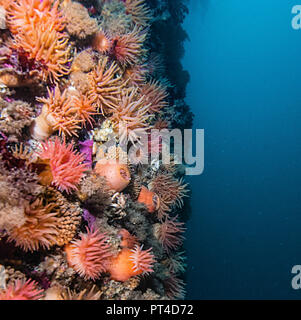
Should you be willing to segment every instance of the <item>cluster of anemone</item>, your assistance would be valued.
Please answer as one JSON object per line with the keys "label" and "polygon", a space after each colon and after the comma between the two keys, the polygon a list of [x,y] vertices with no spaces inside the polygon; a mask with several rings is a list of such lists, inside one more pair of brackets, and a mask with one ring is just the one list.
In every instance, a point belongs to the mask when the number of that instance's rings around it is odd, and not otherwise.
{"label": "cluster of anemone", "polygon": [[[85,6],[70,0],[10,0],[6,3],[0,0],[7,13],[8,40],[0,50],[0,81],[8,87],[19,87],[30,86],[36,98],[28,100],[29,110],[33,110],[23,123],[16,140],[24,133],[26,147],[21,143],[16,145],[13,152],[2,152],[0,139],[1,160],[7,165],[7,170],[18,171],[21,180],[23,171],[34,177],[34,184],[26,178],[27,188],[17,187],[19,193],[14,192],[16,183],[5,182],[3,186],[11,185],[12,195],[21,195],[23,190],[25,195],[10,205],[21,219],[9,228],[0,223],[0,231],[4,231],[6,241],[26,252],[54,249],[64,262],[61,267],[71,269],[82,278],[73,288],[51,283],[50,288],[44,292],[33,280],[9,282],[6,289],[0,290],[0,300],[35,300],[39,299],[80,300],[99,300],[102,291],[78,287],[93,282],[101,285],[101,278],[108,277],[103,286],[112,281],[139,283],[141,277],[148,277],[148,282],[155,288],[159,278],[166,297],[173,299],[183,299],[185,294],[184,283],[179,276],[185,269],[184,257],[176,252],[183,245],[185,228],[173,211],[183,206],[183,200],[187,192],[185,183],[175,178],[175,168],[145,166],[153,152],[162,153],[162,140],[150,139],[150,129],[167,129],[171,124],[163,117],[169,103],[167,85],[162,79],[164,72],[160,56],[148,52],[148,34],[152,13],[145,0],[103,0],[94,13],[100,10],[103,15],[100,19],[94,19]],[[110,132],[119,145],[114,153],[110,147],[107,152],[98,150],[106,139],[96,137],[98,129]],[[118,153],[125,142],[127,150],[130,146],[135,155],[131,164]],[[148,136],[147,149],[143,148],[143,134]],[[13,98],[7,98],[5,105],[17,103]],[[157,270],[163,270],[160,277],[156,277]],[[146,225],[138,229],[142,220]],[[162,263],[163,267],[157,268],[156,263]],[[28,192],[32,185],[35,192]],[[86,231],[80,233],[87,223]],[[6,173],[0,180],[5,180]]]}
{"label": "cluster of anemone", "polygon": [[[153,266],[155,260],[150,248],[144,251],[142,246],[135,244],[133,250],[125,247],[118,253],[114,254],[109,243],[109,239],[106,235],[101,233],[97,230],[89,230],[87,227],[87,232],[80,234],[80,239],[72,241],[70,244],[65,247],[68,263],[79,275],[85,279],[90,279],[94,280],[99,278],[104,273],[109,273],[111,278],[111,279],[123,282],[137,275],[144,275],[153,272]],[[128,233],[126,236],[129,237]]]}
{"label": "cluster of anemone", "polygon": [[48,88],[48,98],[38,98],[38,101],[43,104],[40,115],[35,119],[31,127],[32,136],[37,139],[42,140],[47,138],[55,132],[58,131],[59,135],[66,136],[77,135],[77,131],[88,123],[92,126],[93,117],[91,116],[96,114],[96,110],[92,102],[87,96],[80,93],[81,92],[69,93],[66,88],[62,93],[58,87],[55,87],[53,91]]}
{"label": "cluster of anemone", "polygon": [[44,1],[34,0],[19,0],[11,2],[7,12],[8,18],[8,25],[13,37],[10,42],[10,46],[18,55],[23,64],[32,65],[40,71],[40,76],[43,81],[58,82],[59,78],[69,73],[69,69],[68,64],[71,60],[70,55],[70,48],[67,35],[63,31],[65,25],[63,16],[58,7],[60,2],[48,0]]}

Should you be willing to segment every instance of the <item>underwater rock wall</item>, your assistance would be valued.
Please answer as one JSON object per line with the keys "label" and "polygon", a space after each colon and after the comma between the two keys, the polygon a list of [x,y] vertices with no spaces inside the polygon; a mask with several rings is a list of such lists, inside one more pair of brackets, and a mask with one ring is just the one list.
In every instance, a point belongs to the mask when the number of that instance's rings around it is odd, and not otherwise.
{"label": "underwater rock wall", "polygon": [[[176,164],[172,154],[170,164],[164,164],[160,158],[165,141],[151,138],[151,129],[191,128],[193,116],[184,100],[188,74],[182,68],[180,61],[186,36],[181,24],[187,11],[184,0],[149,1],[137,0],[62,1],[46,0],[0,0],[0,186],[0,300],[20,299],[31,300],[79,300],[182,299],[186,296],[183,276],[185,269],[185,253],[182,248],[185,228],[183,220],[184,198],[188,197],[188,188],[183,179],[183,165]],[[146,150],[141,139],[142,132],[147,137]]]}

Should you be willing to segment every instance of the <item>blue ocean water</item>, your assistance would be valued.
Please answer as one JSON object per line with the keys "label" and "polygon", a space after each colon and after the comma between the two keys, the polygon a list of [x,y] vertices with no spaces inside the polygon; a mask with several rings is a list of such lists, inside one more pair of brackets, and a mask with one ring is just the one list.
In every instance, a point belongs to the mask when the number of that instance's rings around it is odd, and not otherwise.
{"label": "blue ocean water", "polygon": [[194,128],[205,128],[205,169],[202,175],[188,178],[192,189],[192,216],[188,224],[186,247],[188,252],[187,299],[301,299],[301,290],[293,290],[291,286],[293,264],[301,264],[301,147],[301,32],[291,28],[292,10],[299,0],[190,0],[189,12],[183,26],[191,39],[186,42],[183,64],[190,74],[191,79],[187,89],[186,101],[195,113]]}

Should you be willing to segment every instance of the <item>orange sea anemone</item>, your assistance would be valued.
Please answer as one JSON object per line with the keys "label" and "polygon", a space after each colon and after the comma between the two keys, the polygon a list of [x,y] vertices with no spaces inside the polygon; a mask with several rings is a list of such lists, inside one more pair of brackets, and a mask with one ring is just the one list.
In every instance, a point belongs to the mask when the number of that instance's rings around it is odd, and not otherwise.
{"label": "orange sea anemone", "polygon": [[65,191],[69,193],[73,190],[77,190],[77,185],[84,173],[87,169],[87,164],[82,163],[85,159],[83,154],[78,153],[73,150],[73,144],[66,145],[66,143],[60,141],[57,136],[54,141],[49,140],[42,143],[42,150],[37,154],[42,162],[47,165],[45,170],[39,174],[42,184],[51,184],[57,187],[61,191]]}
{"label": "orange sea anemone", "polygon": [[69,68],[68,64],[72,59],[70,56],[70,47],[68,47],[68,39],[54,30],[48,31],[42,31],[38,29],[33,29],[31,33],[18,34],[11,43],[11,47],[16,50],[23,60],[27,60],[29,65],[35,63],[35,64],[40,72],[40,77],[44,82],[48,79],[52,82],[58,82],[60,77],[69,74]]}
{"label": "orange sea anemone", "polygon": [[68,44],[68,38],[66,34],[62,32],[64,25],[64,20],[57,8],[60,1],[54,1],[24,0],[18,0],[13,3],[8,13],[10,30],[14,34],[14,38],[10,42],[10,47],[14,49],[20,57],[19,59],[23,64],[35,66],[39,71],[40,78],[44,81],[49,80],[52,82],[58,82],[60,77],[69,73],[69,68],[68,63],[72,60],[70,57],[70,47]]}
{"label": "orange sea anemone", "polygon": [[19,227],[15,227],[8,231],[8,241],[13,242],[19,247],[20,247],[25,251],[35,251],[41,248],[48,249],[56,243],[56,238],[58,234],[58,228],[57,228],[59,221],[57,217],[57,212],[54,208],[56,204],[52,203],[45,205],[43,203],[43,198],[38,198],[32,203],[24,207],[25,223]]}
{"label": "orange sea anemone", "polygon": [[8,10],[11,5],[12,4],[14,0],[0,0],[0,6],[1,6],[6,10]]}
{"label": "orange sea anemone", "polygon": [[152,14],[150,8],[149,9],[145,3],[145,0],[125,0],[124,4],[125,4],[127,14],[130,14],[132,20],[135,24],[139,26],[146,27],[151,19],[152,19]]}
{"label": "orange sea anemone", "polygon": [[159,209],[160,205],[160,200],[158,196],[153,192],[149,190],[144,186],[142,186],[139,196],[137,201],[140,203],[143,203],[147,208],[150,213],[152,213]]}
{"label": "orange sea anemone", "polygon": [[146,31],[139,28],[135,26],[132,32],[122,35],[118,35],[113,38],[113,42],[112,53],[116,60],[122,65],[131,65],[139,63],[139,58],[146,52],[143,48],[143,44],[145,40],[147,35]]}
{"label": "orange sea anemone", "polygon": [[160,200],[160,207],[158,211],[158,216],[160,220],[170,211],[173,206],[180,207],[183,205],[183,198],[187,196],[187,184],[183,184],[182,179],[178,180],[174,178],[172,174],[159,174],[151,181],[150,186],[151,184],[150,190],[154,192],[159,196]]}
{"label": "orange sea anemone", "polygon": [[139,247],[137,244],[134,249],[131,250],[126,248],[122,249],[119,254],[115,257],[111,259],[110,263],[108,266],[108,271],[111,275],[111,279],[124,282],[131,278],[131,277],[143,274],[147,274],[153,272],[153,265],[155,261],[153,254],[151,252],[151,248],[147,250],[142,250],[143,246]]}
{"label": "orange sea anemone", "polygon": [[168,106],[168,102],[165,100],[168,96],[168,93],[166,92],[166,88],[159,83],[159,81],[154,81],[154,80],[147,83],[140,87],[140,94],[145,97],[143,98],[145,103],[150,105],[149,110],[154,113],[158,112],[165,107]]}
{"label": "orange sea anemone", "polygon": [[129,169],[127,164],[123,164],[114,159],[106,160],[108,159],[100,159],[96,164],[94,169],[97,174],[104,177],[106,180],[108,186],[113,190],[119,192],[126,188],[129,183],[131,179],[131,177]]}
{"label": "orange sea anemone", "polygon": [[108,238],[97,230],[90,230],[87,227],[87,233],[80,233],[80,239],[72,241],[70,244],[65,247],[65,251],[67,255],[67,260],[70,266],[81,276],[86,280],[90,279],[94,280],[99,278],[100,274],[107,270],[107,266],[108,260],[112,255],[110,246],[108,243]]}
{"label": "orange sea anemone", "polygon": [[91,99],[87,96],[79,92],[77,92],[73,97],[73,103],[75,111],[76,117],[81,121],[81,125],[85,127],[87,122],[92,128],[94,120],[91,115],[95,115],[97,114],[95,106],[93,104]]}
{"label": "orange sea anemone", "polygon": [[108,35],[102,30],[99,30],[95,35],[92,42],[92,48],[97,51],[103,54],[108,54],[112,47],[112,41]]}
{"label": "orange sea anemone", "polygon": [[71,96],[67,94],[67,89],[62,92],[60,91],[59,87],[56,87],[52,93],[48,87],[48,98],[38,98],[37,100],[43,103],[41,114],[33,121],[31,128],[31,133],[34,138],[40,140],[47,138],[56,131],[58,131],[60,135],[66,136],[77,135],[76,131],[85,125],[86,121],[92,125],[92,115],[96,114],[95,108],[89,98],[78,92]]}
{"label": "orange sea anemone", "polygon": [[37,284],[36,282],[30,279],[26,281],[26,282],[21,280],[17,280],[13,283],[10,283],[5,290],[0,290],[0,300],[37,300],[42,298],[43,296],[43,291],[42,289],[38,289]]}
{"label": "orange sea anemone", "polygon": [[10,31],[14,34],[21,32],[28,32],[32,31],[32,25],[39,26],[43,25],[48,27],[49,31],[54,30],[58,32],[63,30],[65,26],[64,23],[64,18],[62,14],[58,9],[59,1],[51,0],[16,0],[14,1],[7,1],[11,4],[8,10],[7,17]]}
{"label": "orange sea anemone", "polygon": [[118,74],[119,69],[115,61],[108,65],[108,58],[106,57],[100,60],[97,68],[88,74],[90,86],[90,89],[88,93],[90,100],[96,105],[97,109],[100,109],[103,115],[107,114],[107,110],[108,108],[116,106],[118,102],[118,97],[121,91],[123,85],[120,80],[121,78]]}
{"label": "orange sea anemone", "polygon": [[177,216],[172,218],[166,219],[163,223],[157,224],[155,226],[155,235],[156,237],[162,245],[164,249],[168,252],[170,252],[170,250],[174,250],[181,246],[183,243],[184,237],[181,233],[185,232],[184,223],[182,222],[177,221]]}
{"label": "orange sea anemone", "polygon": [[145,129],[149,127],[147,121],[154,116],[148,113],[150,105],[145,104],[143,97],[138,98],[137,93],[137,89],[132,89],[130,90],[124,90],[120,98],[119,104],[115,107],[111,107],[112,113],[110,119],[114,124],[115,128],[119,135],[120,142],[124,142],[128,139],[134,144],[138,139],[140,133],[145,133]]}
{"label": "orange sea anemone", "polygon": [[135,236],[130,234],[128,230],[124,229],[121,229],[118,233],[118,234],[121,238],[121,242],[120,245],[122,248],[127,248],[132,249],[136,246],[134,245],[138,245],[138,241],[136,237]]}

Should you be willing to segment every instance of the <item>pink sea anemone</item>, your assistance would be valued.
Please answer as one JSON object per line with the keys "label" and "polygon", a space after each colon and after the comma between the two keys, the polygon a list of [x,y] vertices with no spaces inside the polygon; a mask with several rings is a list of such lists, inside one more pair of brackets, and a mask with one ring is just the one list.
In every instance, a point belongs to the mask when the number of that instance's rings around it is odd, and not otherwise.
{"label": "pink sea anemone", "polygon": [[163,223],[155,225],[155,235],[159,241],[162,245],[164,249],[168,252],[171,250],[175,250],[183,244],[184,236],[181,234],[185,231],[184,224],[185,223],[177,221],[177,216],[172,218],[166,219]]}
{"label": "pink sea anemone", "polygon": [[107,261],[112,255],[110,246],[108,243],[108,238],[97,230],[87,228],[87,233],[80,233],[80,239],[72,241],[72,242],[64,248],[67,254],[67,260],[70,266],[81,276],[86,280],[90,279],[94,280],[99,278],[100,274],[107,270]]}
{"label": "pink sea anemone", "polygon": [[42,144],[42,150],[38,154],[43,163],[47,164],[49,167],[40,174],[41,181],[45,184],[49,183],[54,185],[60,190],[69,193],[73,190],[77,190],[77,186],[85,170],[87,170],[87,164],[82,163],[85,159],[83,155],[73,150],[73,145],[71,144],[67,145],[65,142],[61,142],[57,136],[54,141],[49,140],[43,143]]}
{"label": "pink sea anemone", "polygon": [[37,283],[30,279],[25,282],[20,280],[16,280],[14,283],[10,283],[6,289],[4,290],[0,290],[0,300],[37,300],[42,298],[43,296],[43,289],[39,290],[37,287]]}
{"label": "pink sea anemone", "polygon": [[135,272],[142,271],[142,274],[147,274],[153,272],[153,263],[155,262],[154,257],[150,252],[151,248],[146,250],[142,250],[144,246],[139,247],[138,245],[135,245],[135,248],[130,251],[132,251],[132,255],[130,256],[130,260],[132,261],[134,265],[133,269]]}

